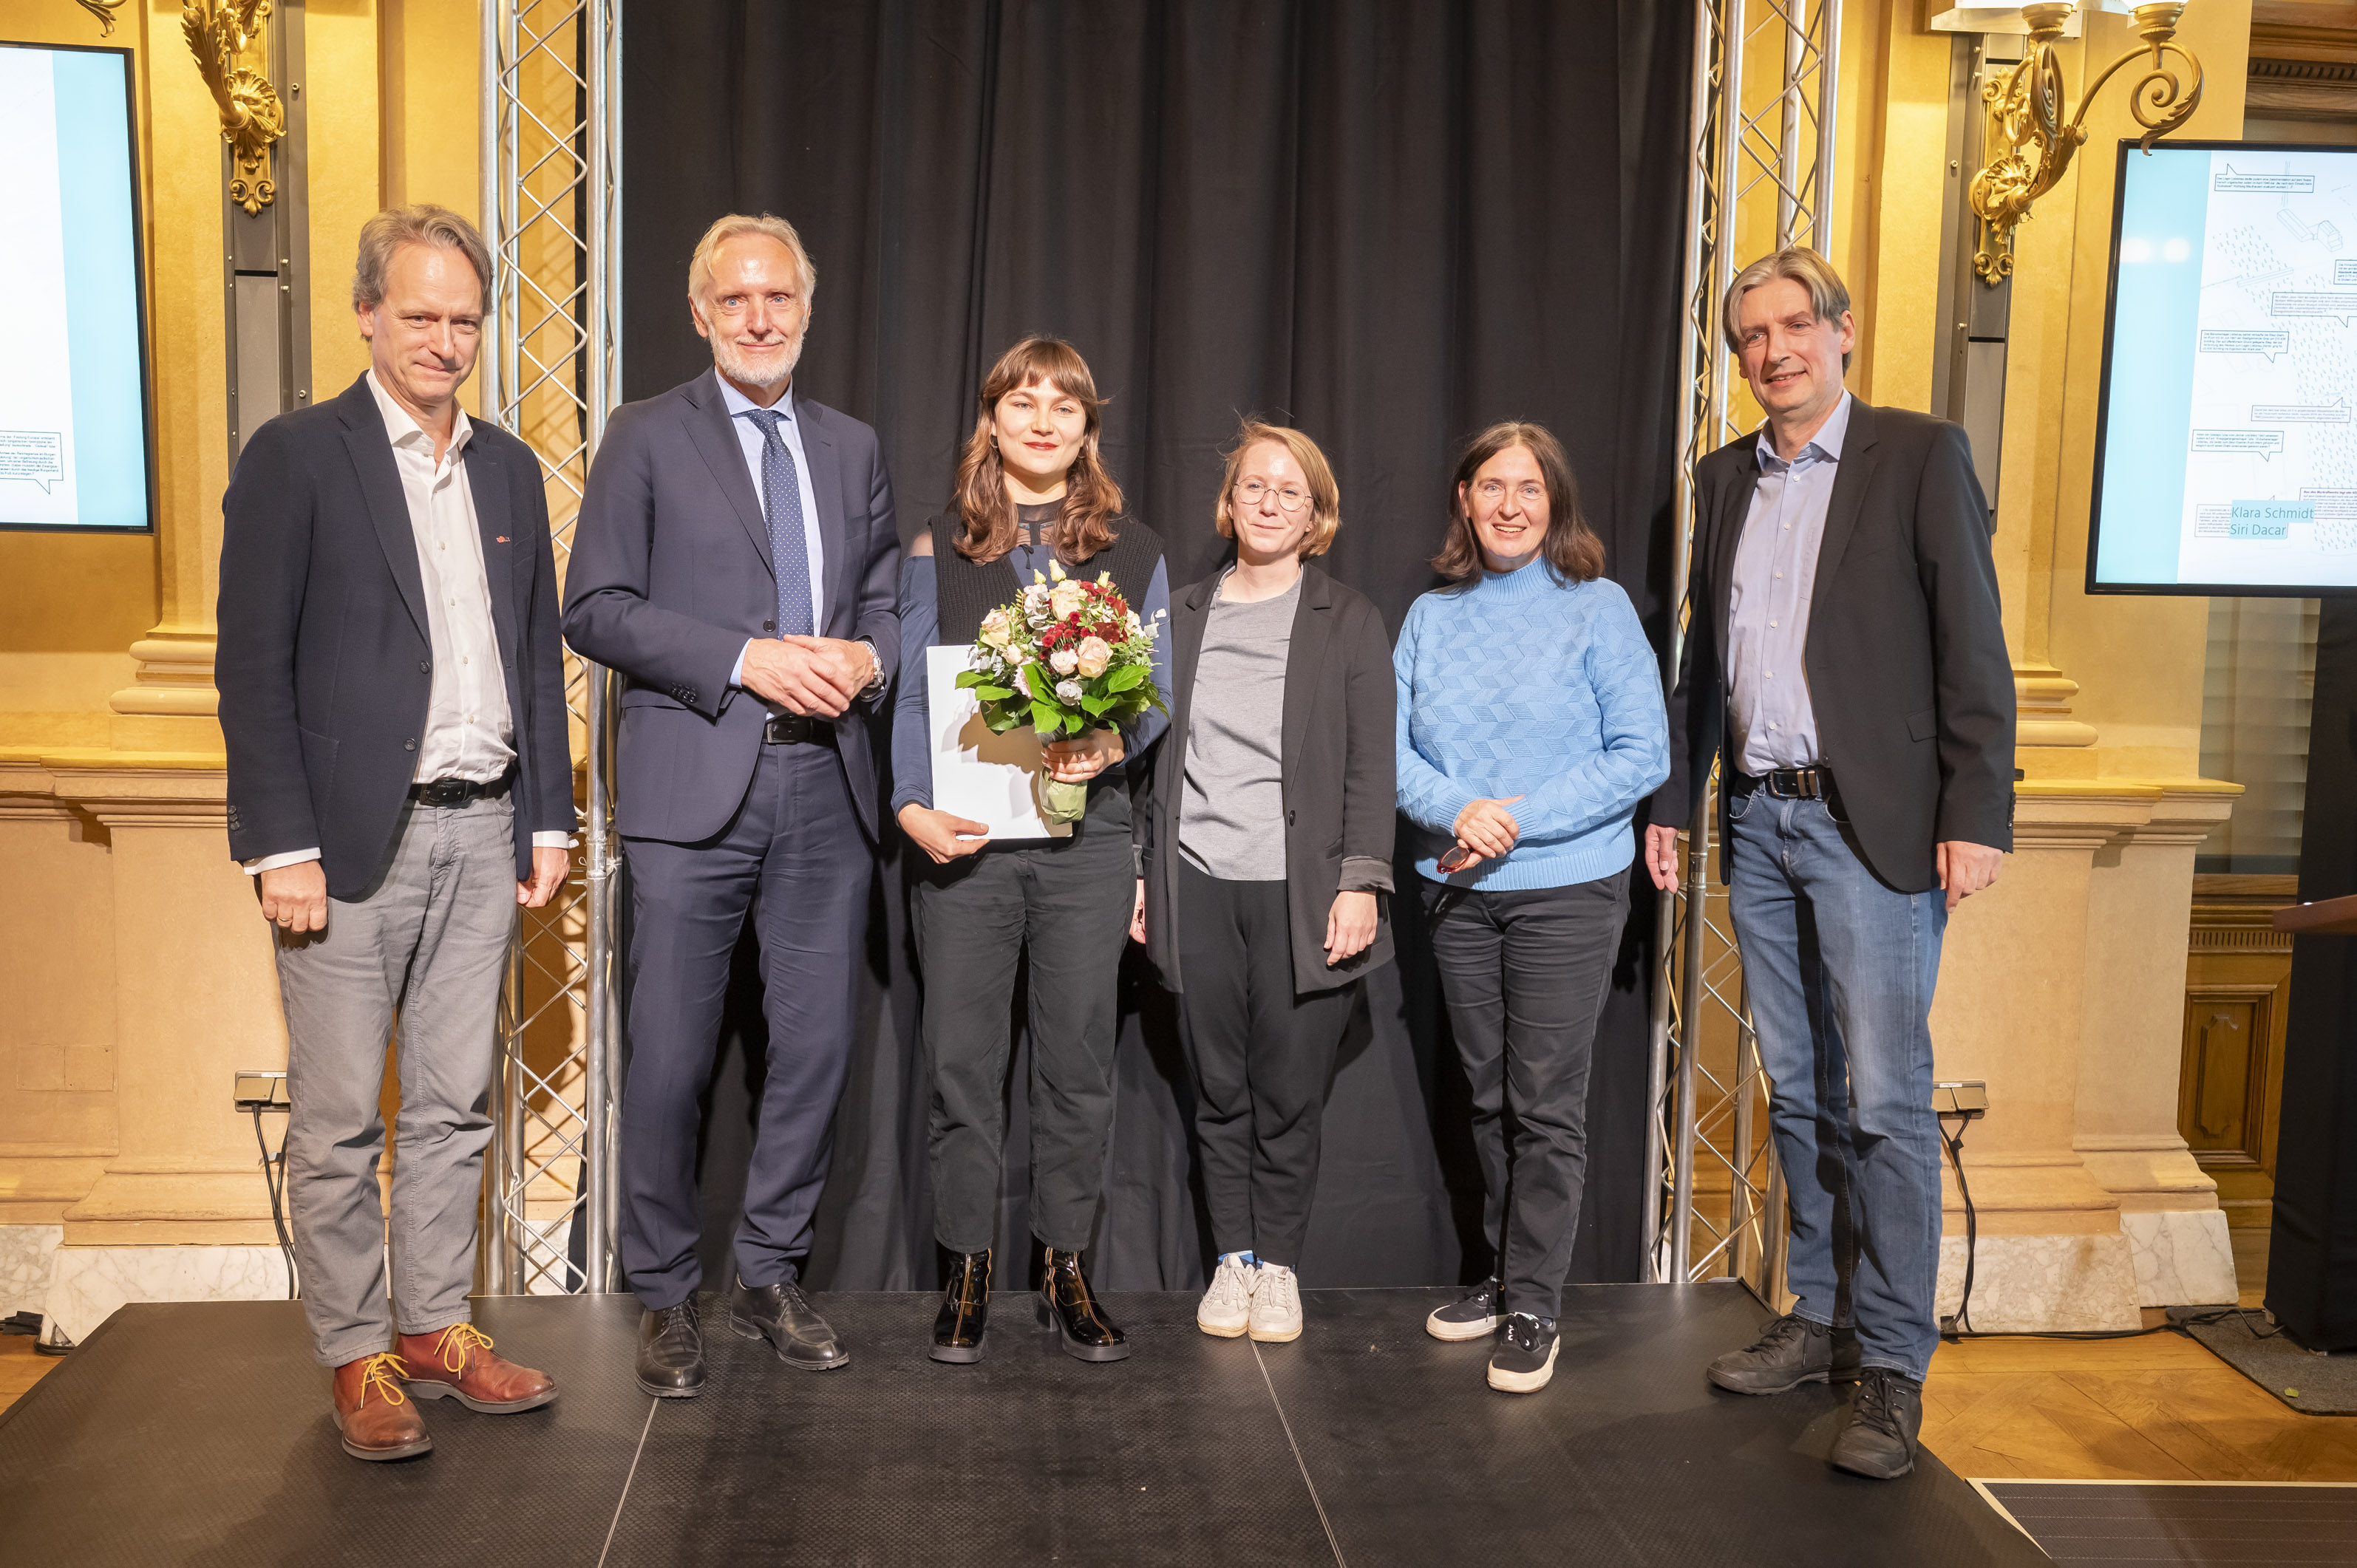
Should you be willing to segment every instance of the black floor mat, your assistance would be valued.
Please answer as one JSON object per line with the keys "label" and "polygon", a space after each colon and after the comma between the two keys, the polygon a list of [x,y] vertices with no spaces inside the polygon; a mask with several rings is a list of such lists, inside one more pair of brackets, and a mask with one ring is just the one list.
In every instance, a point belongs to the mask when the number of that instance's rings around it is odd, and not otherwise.
{"label": "black floor mat", "polygon": [[122,1310],[0,1421],[0,1563],[444,1564],[962,1563],[1577,1563],[1675,1565],[2014,1564],[2044,1561],[1985,1500],[1928,1455],[1911,1477],[1877,1485],[1824,1466],[1842,1400],[1824,1389],[1757,1401],[1716,1393],[1699,1374],[1709,1356],[1749,1339],[1768,1315],[1740,1287],[1577,1286],[1566,1297],[1564,1348],[1553,1387],[1524,1398],[1486,1389],[1483,1346],[1433,1342],[1420,1324],[1449,1291],[1308,1292],[1306,1335],[1289,1346],[1211,1339],[1193,1328],[1191,1295],[1108,1297],[1135,1351],[1122,1364],[1083,1365],[1032,1326],[1029,1296],[1001,1295],[983,1363],[942,1368],[924,1357],[933,1299],[907,1294],[818,1297],[854,1350],[850,1366],[820,1375],[793,1370],[706,1313],[713,1380],[700,1401],[649,1401],[630,1376],[635,1306],[628,1298],[512,1298],[480,1302],[478,1320],[507,1355],[553,1372],[563,1396],[544,1411],[490,1418],[437,1401],[424,1407],[436,1451],[414,1462],[367,1466],[342,1455],[294,1303],[137,1305]]}

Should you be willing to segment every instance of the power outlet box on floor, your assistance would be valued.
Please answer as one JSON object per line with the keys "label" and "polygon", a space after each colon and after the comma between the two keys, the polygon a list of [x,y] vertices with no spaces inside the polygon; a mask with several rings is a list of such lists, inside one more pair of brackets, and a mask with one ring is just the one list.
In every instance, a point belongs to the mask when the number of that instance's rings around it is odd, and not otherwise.
{"label": "power outlet box on floor", "polygon": [[290,1104],[286,1088],[286,1073],[282,1070],[258,1069],[241,1069],[234,1073],[234,1104],[239,1111],[286,1111]]}
{"label": "power outlet box on floor", "polygon": [[1986,1114],[1989,1101],[1986,1082],[1982,1080],[1948,1080],[1935,1082],[1932,1105],[1938,1115],[1959,1115],[1970,1117]]}

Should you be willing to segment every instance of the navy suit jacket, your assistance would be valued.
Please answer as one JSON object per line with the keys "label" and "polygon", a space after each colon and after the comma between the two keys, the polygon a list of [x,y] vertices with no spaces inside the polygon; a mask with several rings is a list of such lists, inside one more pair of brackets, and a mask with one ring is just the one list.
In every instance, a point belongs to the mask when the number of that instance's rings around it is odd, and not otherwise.
{"label": "navy suit jacket", "polygon": [[[767,710],[758,698],[727,683],[747,639],[776,636],[777,590],[764,511],[713,371],[694,381],[614,412],[590,470],[568,570],[563,631],[577,653],[624,674],[617,787],[618,829],[627,836],[694,843],[721,832],[745,798],[759,754]],[[795,393],[793,408],[809,463],[824,554],[823,636],[871,640],[890,679],[899,655],[895,593],[899,553],[890,484],[875,432],[867,425]],[[862,828],[877,835],[876,773],[863,700],[834,723],[839,752]]]}
{"label": "navy suit jacket", "polygon": [[[382,863],[414,776],[430,702],[432,650],[413,523],[382,414],[364,375],[338,398],[268,420],[245,445],[225,494],[215,680],[227,756],[230,853],[240,861],[317,846],[330,896],[350,900],[367,890]],[[462,458],[477,518],[518,759],[513,792],[518,880],[531,876],[532,834],[576,829],[553,558],[542,474],[533,451],[507,431],[476,421]]]}

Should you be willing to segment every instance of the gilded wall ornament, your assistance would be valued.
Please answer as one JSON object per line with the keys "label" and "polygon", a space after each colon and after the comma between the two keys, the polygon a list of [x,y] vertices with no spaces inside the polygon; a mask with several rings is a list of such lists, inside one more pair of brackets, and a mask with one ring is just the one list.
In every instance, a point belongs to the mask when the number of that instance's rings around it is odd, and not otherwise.
{"label": "gilded wall ornament", "polygon": [[285,110],[277,93],[264,76],[237,64],[272,12],[271,0],[183,0],[183,33],[219,109],[222,136],[233,154],[231,198],[252,216],[274,199],[276,187],[269,176],[269,148],[285,132]]}

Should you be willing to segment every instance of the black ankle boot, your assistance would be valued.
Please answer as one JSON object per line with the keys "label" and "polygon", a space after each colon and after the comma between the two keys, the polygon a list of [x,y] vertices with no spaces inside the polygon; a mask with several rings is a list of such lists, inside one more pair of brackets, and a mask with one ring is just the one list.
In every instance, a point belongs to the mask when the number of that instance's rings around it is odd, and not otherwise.
{"label": "black ankle boot", "polygon": [[991,1278],[992,1251],[987,1249],[978,1252],[952,1254],[954,1260],[933,1329],[931,1359],[943,1363],[970,1364],[982,1359]]}
{"label": "black ankle boot", "polygon": [[1106,1362],[1126,1359],[1130,1352],[1123,1332],[1104,1316],[1082,1272],[1080,1253],[1048,1248],[1038,1311],[1041,1328],[1055,1328],[1066,1353],[1085,1361]]}

